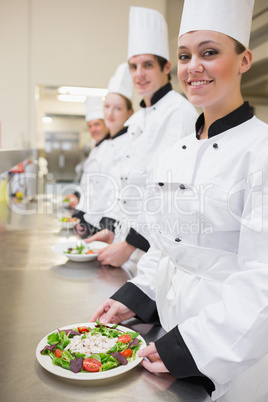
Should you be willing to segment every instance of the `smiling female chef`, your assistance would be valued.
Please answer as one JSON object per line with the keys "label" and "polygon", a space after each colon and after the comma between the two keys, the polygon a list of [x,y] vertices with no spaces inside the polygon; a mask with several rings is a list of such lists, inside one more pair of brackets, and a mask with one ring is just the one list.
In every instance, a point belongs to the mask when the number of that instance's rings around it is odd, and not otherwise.
{"label": "smiling female chef", "polygon": [[85,172],[83,176],[83,193],[79,204],[82,210],[77,216],[82,221],[76,227],[77,234],[83,237],[90,234],[94,234],[101,229],[103,213],[109,206],[109,194],[113,189],[115,180],[112,171],[117,165],[122,156],[122,151],[126,142],[128,142],[127,133],[128,127],[123,125],[133,113],[132,99],[133,93],[133,84],[128,65],[126,62],[119,65],[114,74],[109,81],[107,89],[108,93],[103,104],[103,112],[105,124],[109,131],[109,134],[99,147],[98,153],[91,164]]}
{"label": "smiling female chef", "polygon": [[194,130],[194,126],[197,116],[196,110],[184,97],[173,90],[169,78],[171,66],[169,59],[168,29],[167,24],[162,14],[156,10],[140,7],[130,7],[129,19],[128,62],[134,85],[139,95],[143,97],[140,110],[133,115],[126,123],[129,127],[130,140],[125,148],[120,167],[117,171],[119,184],[118,193],[117,208],[105,215],[106,221],[112,224],[116,219],[117,223],[115,238],[112,232],[100,232],[86,241],[101,240],[114,243],[100,251],[98,260],[105,264],[120,266],[135,273],[138,259],[149,247],[147,226],[143,224],[142,212],[147,175],[153,161],[161,151],[179,139],[189,134]]}
{"label": "smiling female chef", "polygon": [[178,142],[161,156],[152,175],[159,206],[162,202],[162,210],[151,217],[161,228],[156,232],[154,245],[141,259],[138,266],[138,275],[122,287],[109,299],[104,301],[92,315],[91,320],[98,318],[103,322],[120,322],[135,315],[147,322],[159,320],[166,334],[140,352],[140,356],[147,356],[150,361],[143,360],[143,366],[153,372],[169,372],[177,378],[200,377],[210,381],[213,401],[224,394],[235,377],[261,359],[268,351],[268,211],[268,126],[251,114],[248,103],[244,103],[240,89],[241,77],[251,66],[252,54],[248,48],[253,2],[248,0],[204,0],[201,8],[198,0],[185,0],[178,44],[178,76],[182,87],[190,101],[197,106],[202,106],[204,112],[197,120],[196,133]]}

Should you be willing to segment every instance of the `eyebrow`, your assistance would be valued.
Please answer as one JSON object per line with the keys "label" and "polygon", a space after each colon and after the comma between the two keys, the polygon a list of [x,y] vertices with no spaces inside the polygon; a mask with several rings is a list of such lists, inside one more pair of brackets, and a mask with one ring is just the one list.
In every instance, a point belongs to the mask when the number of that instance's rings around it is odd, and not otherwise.
{"label": "eyebrow", "polygon": [[[198,47],[202,47],[204,45],[211,43],[219,45],[221,45],[220,43],[212,40],[205,40],[207,41],[200,42],[198,45]],[[187,47],[182,45],[177,48],[179,49],[187,49]]]}

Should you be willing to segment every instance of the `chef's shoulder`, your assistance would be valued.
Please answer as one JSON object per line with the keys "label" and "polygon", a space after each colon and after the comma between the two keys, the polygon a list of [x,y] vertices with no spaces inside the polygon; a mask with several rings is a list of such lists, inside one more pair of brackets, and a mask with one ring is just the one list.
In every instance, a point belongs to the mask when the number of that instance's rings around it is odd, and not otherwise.
{"label": "chef's shoulder", "polygon": [[179,111],[190,113],[197,117],[199,117],[195,108],[188,100],[185,96],[173,90],[171,90],[166,96],[166,103],[170,103],[171,110],[181,110]]}

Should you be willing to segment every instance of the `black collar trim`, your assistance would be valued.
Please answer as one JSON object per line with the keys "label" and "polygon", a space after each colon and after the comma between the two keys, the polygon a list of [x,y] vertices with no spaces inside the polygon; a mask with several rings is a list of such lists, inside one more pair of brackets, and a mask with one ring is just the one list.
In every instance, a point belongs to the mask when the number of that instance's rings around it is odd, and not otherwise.
{"label": "black collar trim", "polygon": [[112,141],[113,140],[116,138],[117,138],[122,135],[126,133],[128,129],[127,125],[126,127],[123,127],[117,134],[112,137],[110,137]]}
{"label": "black collar trim", "polygon": [[111,138],[110,137],[110,134],[108,133],[102,140],[95,144],[95,147],[98,147],[101,143],[107,139]]}
{"label": "black collar trim", "polygon": [[[162,87],[157,91],[154,94],[151,100],[151,106],[152,106],[158,102],[161,99],[169,92],[173,89],[171,84],[170,82],[168,83]],[[143,99],[140,103],[140,105],[142,108],[146,108],[146,105]]]}
{"label": "black collar trim", "polygon": [[[244,103],[244,104],[224,117],[217,120],[209,126],[208,135],[208,139],[223,132],[227,130],[237,126],[245,122],[253,117],[248,101]],[[204,124],[204,112],[198,118],[195,126],[196,130],[196,136],[198,139],[198,133],[201,128]]]}

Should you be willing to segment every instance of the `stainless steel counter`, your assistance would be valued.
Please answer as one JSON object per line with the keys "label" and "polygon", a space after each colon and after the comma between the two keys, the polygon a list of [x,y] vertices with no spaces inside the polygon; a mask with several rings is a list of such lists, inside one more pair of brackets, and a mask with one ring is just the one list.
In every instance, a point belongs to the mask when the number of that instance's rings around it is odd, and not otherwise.
{"label": "stainless steel counter", "polygon": [[[1,313],[0,352],[0,375],[1,381],[0,402],[59,401],[134,401],[153,401],[210,402],[210,398],[203,389],[197,385],[177,380],[168,374],[156,375],[149,373],[141,365],[120,376],[100,381],[80,381],[63,379],[48,372],[40,366],[35,357],[35,350],[40,340],[49,332],[59,327],[75,323],[87,321],[97,305],[121,286],[130,277],[124,270],[101,266],[96,260],[88,263],[76,263],[68,261],[65,257],[57,254],[51,249],[54,244],[75,238],[74,232],[62,230],[55,224],[55,215],[58,211],[54,204],[40,197],[37,203],[22,203],[16,205],[16,213],[4,205],[0,204],[0,216],[3,223],[0,229],[0,291]],[[160,337],[163,331],[160,327],[148,325],[133,319],[124,323],[129,327],[140,332],[147,342],[153,341]],[[267,399],[247,399],[248,392],[244,393],[245,387],[242,379],[242,385],[231,390],[231,399],[223,399],[230,402],[268,401],[267,385],[262,384],[263,390],[262,396]],[[267,371],[268,363],[265,361],[255,376],[261,371],[262,377]]]}

